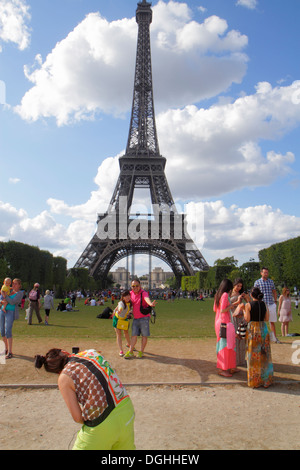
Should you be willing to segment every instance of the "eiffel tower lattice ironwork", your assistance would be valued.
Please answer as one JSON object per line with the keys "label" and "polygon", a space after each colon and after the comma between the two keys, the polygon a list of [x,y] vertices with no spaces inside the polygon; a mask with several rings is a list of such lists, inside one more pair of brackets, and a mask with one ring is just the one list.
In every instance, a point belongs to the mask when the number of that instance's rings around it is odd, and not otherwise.
{"label": "eiffel tower lattice ironwork", "polygon": [[[96,233],[76,263],[75,268],[88,268],[90,275],[97,279],[106,277],[112,266],[124,258],[137,254],[147,254],[159,258],[169,265],[178,280],[184,275],[192,275],[197,271],[208,270],[208,264],[187,233],[184,215],[178,213],[165,175],[166,159],[160,155],[155,120],[153,93],[150,34],[150,25],[152,21],[152,13],[151,4],[144,0],[137,4],[136,19],[138,26],[138,35],[133,99],[129,135],[125,155],[119,158],[120,172],[116,186],[106,213],[98,216]],[[129,214],[133,199],[133,195],[136,188],[149,188],[152,206],[154,213],[139,215],[147,218],[141,218]]]}

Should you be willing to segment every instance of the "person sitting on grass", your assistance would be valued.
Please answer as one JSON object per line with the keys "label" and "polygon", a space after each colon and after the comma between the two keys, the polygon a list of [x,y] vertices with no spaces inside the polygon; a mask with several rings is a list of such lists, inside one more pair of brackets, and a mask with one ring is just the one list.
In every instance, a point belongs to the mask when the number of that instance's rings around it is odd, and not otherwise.
{"label": "person sitting on grass", "polygon": [[56,310],[59,311],[66,311],[66,305],[63,299],[58,305]]}

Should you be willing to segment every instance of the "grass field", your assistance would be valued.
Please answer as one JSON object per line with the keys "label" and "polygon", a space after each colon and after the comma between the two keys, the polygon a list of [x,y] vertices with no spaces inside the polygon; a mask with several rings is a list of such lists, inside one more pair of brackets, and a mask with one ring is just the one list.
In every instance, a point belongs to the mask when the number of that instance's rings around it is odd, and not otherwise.
{"label": "grass field", "polygon": [[[34,337],[38,338],[45,337],[74,338],[96,338],[115,339],[115,333],[112,326],[112,320],[98,319],[97,316],[107,306],[112,307],[110,300],[103,306],[95,307],[85,306],[83,301],[79,301],[75,307],[80,311],[68,312],[59,312],[51,309],[49,326],[45,326],[44,322],[38,325],[35,313],[33,313],[33,325],[28,326],[25,317],[25,311],[20,309],[20,319],[14,323],[13,332],[14,337]],[[156,310],[157,315],[155,324],[151,324],[151,338],[210,338],[215,337],[214,324],[213,299],[207,299],[204,301],[193,301],[186,299],[181,299],[174,302],[168,302],[163,300],[157,301]],[[289,333],[300,333],[300,317],[292,304],[294,321],[290,324]],[[278,321],[277,326],[277,335],[280,336],[280,325]],[[40,312],[44,321],[44,310],[43,307]],[[59,303],[55,300],[55,306]]]}

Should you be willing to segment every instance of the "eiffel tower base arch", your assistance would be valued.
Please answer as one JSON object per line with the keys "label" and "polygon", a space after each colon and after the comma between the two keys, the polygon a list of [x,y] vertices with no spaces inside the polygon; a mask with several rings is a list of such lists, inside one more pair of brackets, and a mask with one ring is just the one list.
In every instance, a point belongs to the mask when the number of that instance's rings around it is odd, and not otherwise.
{"label": "eiffel tower base arch", "polygon": [[82,255],[82,260],[76,264],[89,269],[89,274],[96,279],[105,280],[112,267],[123,259],[133,255],[148,255],[158,258],[167,264],[173,272],[179,287],[182,275],[193,275],[194,271],[191,267],[189,260],[188,262],[189,257],[196,261],[193,251],[189,254],[186,249],[185,242],[180,243],[171,239],[161,240],[137,239],[138,240],[113,240],[101,241],[96,234]]}

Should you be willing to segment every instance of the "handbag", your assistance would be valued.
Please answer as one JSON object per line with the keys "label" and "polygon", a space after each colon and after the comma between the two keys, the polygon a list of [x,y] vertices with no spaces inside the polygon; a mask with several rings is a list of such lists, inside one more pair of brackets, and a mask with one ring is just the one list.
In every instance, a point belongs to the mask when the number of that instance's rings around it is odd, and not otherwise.
{"label": "handbag", "polygon": [[246,321],[242,321],[239,325],[236,331],[237,336],[241,339],[245,339],[247,330],[247,323]]}
{"label": "handbag", "polygon": [[128,330],[129,325],[129,321],[127,320],[121,319],[123,318],[118,318],[117,327],[117,329],[126,330]]}
{"label": "handbag", "polygon": [[219,335],[221,339],[222,338],[226,339],[227,335],[227,324],[225,323],[221,323],[220,326],[220,331]]}
{"label": "handbag", "polygon": [[148,315],[152,312],[152,308],[151,306],[143,307],[142,304],[142,292],[141,294],[141,299],[140,308],[140,312],[144,315]]}

